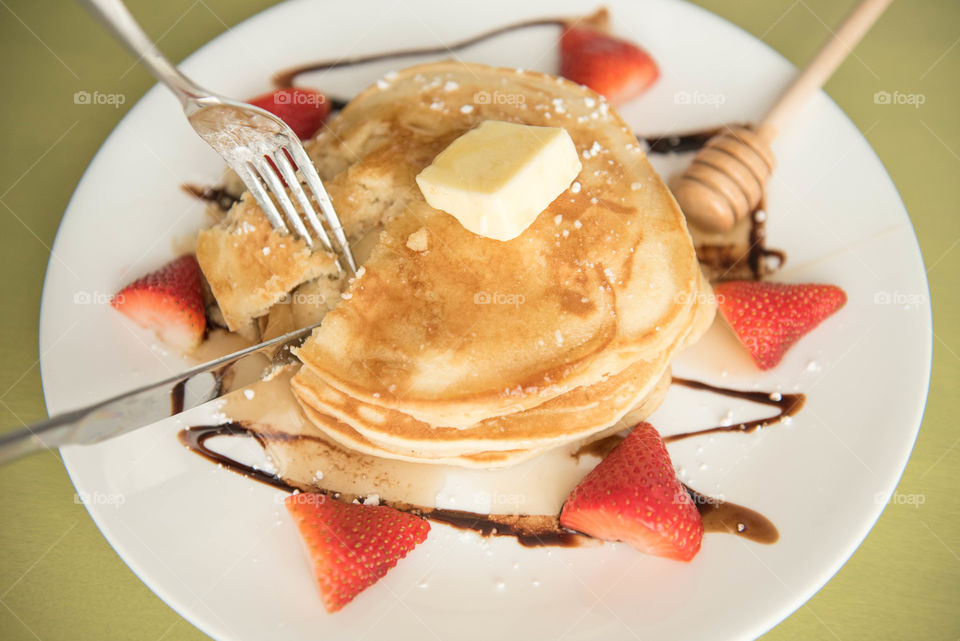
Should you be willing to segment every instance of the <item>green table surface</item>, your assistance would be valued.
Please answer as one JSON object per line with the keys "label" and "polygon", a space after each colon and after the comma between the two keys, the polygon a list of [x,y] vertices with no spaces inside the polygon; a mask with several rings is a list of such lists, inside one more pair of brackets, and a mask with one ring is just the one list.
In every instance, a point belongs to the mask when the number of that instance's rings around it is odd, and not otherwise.
{"label": "green table surface", "polygon": [[[859,550],[819,593],[764,638],[960,640],[960,502],[957,491],[960,436],[954,428],[960,387],[960,222],[956,191],[960,176],[960,3],[956,0],[896,1],[825,88],[868,139],[897,184],[917,232],[929,278],[934,316],[933,377],[922,430],[897,492],[923,499],[890,504]],[[0,425],[13,428],[45,417],[38,362],[37,333],[41,288],[53,238],[69,198],[92,156],[126,111],[154,82],[116,46],[77,4],[62,1],[0,0],[0,139],[6,152],[0,155],[0,294],[0,329]],[[0,469],[0,640],[206,639],[149,591],[112,550],[74,496],[74,491],[57,453],[43,453]],[[852,3],[827,0],[702,0],[700,4],[754,34],[799,66],[804,63]],[[268,0],[130,0],[131,9],[172,59],[180,60],[227,28],[273,4]],[[73,93],[80,90],[124,94],[127,99],[123,107],[74,105]],[[880,90],[923,95],[921,106],[874,104],[873,94]]]}

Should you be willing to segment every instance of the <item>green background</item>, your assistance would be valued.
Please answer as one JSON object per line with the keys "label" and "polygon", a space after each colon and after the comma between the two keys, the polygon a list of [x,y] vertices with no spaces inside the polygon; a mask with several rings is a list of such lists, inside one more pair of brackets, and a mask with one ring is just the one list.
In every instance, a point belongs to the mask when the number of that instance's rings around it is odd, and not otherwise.
{"label": "green background", "polygon": [[[954,419],[960,410],[960,307],[956,294],[960,281],[960,219],[955,202],[960,166],[960,1],[899,1],[892,6],[825,88],[865,135],[894,179],[916,228],[928,271],[934,315],[933,376],[923,427],[898,492],[923,497],[922,505],[890,504],[860,549],[827,586],[765,639],[960,639],[960,500],[956,491],[960,450]],[[69,198],[90,159],[125,112],[153,83],[75,3],[31,0],[0,0],[0,141],[0,300],[5,301],[0,323],[0,425],[14,427],[44,418],[36,341],[41,288],[51,244]],[[104,639],[206,639],[154,596],[125,566],[98,532],[82,505],[74,503],[74,491],[56,453],[43,453],[0,469],[0,640]],[[801,66],[852,3],[827,0],[706,0],[698,3],[746,29]],[[129,2],[133,12],[172,58],[177,61],[236,23],[272,4],[269,0],[138,0]],[[77,90],[125,94],[124,107],[74,105],[72,97]],[[875,105],[872,94],[881,90],[924,95],[923,106]]]}

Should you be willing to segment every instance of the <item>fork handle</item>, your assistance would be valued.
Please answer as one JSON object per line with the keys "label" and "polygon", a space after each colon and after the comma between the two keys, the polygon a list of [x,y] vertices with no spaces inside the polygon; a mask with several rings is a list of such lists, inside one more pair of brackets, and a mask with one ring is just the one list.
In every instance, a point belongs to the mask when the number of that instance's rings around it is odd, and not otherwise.
{"label": "fork handle", "polygon": [[184,75],[167,59],[159,51],[130,13],[122,0],[80,0],[126,49],[137,58],[139,62],[146,66],[153,76],[169,88],[185,107],[190,100],[210,95],[207,91],[200,88]]}

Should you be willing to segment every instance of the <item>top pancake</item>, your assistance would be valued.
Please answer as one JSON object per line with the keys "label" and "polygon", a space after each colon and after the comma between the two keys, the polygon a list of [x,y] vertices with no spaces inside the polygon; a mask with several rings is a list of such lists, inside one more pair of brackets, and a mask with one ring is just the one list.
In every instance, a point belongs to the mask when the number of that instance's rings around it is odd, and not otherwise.
{"label": "top pancake", "polygon": [[[542,74],[445,61],[406,69],[357,96],[320,136],[310,150],[325,174],[340,170],[330,186],[335,205],[354,237],[386,219],[377,245],[341,301],[297,354],[328,385],[362,401],[400,411],[431,425],[466,427],[484,419],[533,407],[577,387],[593,383],[642,359],[652,359],[675,342],[697,304],[698,265],[682,214],[664,184],[650,166],[631,131],[597,94],[567,81]],[[568,129],[584,164],[574,186],[563,193],[517,238],[505,243],[472,234],[451,216],[427,205],[414,181],[414,176],[454,139],[487,118]],[[408,248],[407,237],[424,227],[428,235],[426,252]]]}

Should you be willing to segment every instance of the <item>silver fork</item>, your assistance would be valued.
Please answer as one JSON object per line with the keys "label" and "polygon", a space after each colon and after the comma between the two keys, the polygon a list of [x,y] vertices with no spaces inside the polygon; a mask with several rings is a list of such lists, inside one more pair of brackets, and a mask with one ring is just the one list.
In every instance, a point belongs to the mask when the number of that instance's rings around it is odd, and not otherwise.
{"label": "silver fork", "polygon": [[[265,110],[215,94],[196,85],[159,52],[120,0],[80,0],[155,77],[175,94],[193,128],[226,162],[241,179],[275,229],[289,233],[289,226],[312,248],[318,239],[326,250],[337,253],[298,176],[299,171],[321,213],[350,272],[356,274],[356,264],[339,219],[312,162],[294,132],[282,120]],[[287,192],[288,187],[302,212],[303,218]]]}

